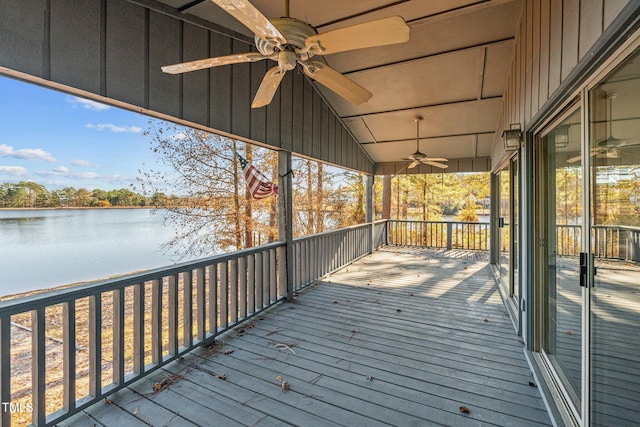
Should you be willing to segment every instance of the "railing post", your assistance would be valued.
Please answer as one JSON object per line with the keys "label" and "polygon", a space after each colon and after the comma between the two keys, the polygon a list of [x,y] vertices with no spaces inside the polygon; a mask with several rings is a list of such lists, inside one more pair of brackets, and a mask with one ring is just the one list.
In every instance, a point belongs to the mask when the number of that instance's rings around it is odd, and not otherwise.
{"label": "railing post", "polygon": [[[0,398],[1,402],[11,402],[11,316],[2,316],[0,319]],[[2,410],[0,417],[0,426],[9,426],[11,415],[9,411]]]}
{"label": "railing post", "polygon": [[372,254],[375,249],[374,237],[375,237],[374,211],[373,194],[373,189],[374,179],[373,175],[367,175],[366,180],[366,222],[370,224],[370,231],[369,236],[370,240],[369,249],[369,253]]}
{"label": "railing post", "polygon": [[451,222],[447,222],[447,250],[451,250],[452,248],[452,243],[453,227],[453,223]]}
{"label": "railing post", "polygon": [[278,200],[279,210],[279,240],[285,242],[286,248],[286,258],[285,262],[281,268],[285,268],[286,272],[284,276],[286,279],[286,298],[290,300],[293,296],[293,287],[294,283],[293,278],[293,245],[292,202],[292,183],[291,176],[292,170],[291,153],[283,150],[279,152],[278,162],[279,178],[279,196]]}

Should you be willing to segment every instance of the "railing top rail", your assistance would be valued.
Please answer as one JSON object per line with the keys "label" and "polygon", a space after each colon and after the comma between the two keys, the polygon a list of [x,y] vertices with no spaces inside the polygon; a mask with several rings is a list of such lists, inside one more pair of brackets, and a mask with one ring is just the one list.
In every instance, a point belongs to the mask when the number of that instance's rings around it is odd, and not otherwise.
{"label": "railing top rail", "polygon": [[320,237],[324,237],[335,234],[339,234],[347,232],[354,229],[370,227],[372,223],[362,223],[364,224],[359,224],[346,227],[335,230],[331,230],[327,231],[306,236],[299,237],[294,239],[294,242],[298,242],[302,241],[309,240]]}
{"label": "railing top rail", "polygon": [[407,223],[425,223],[448,224],[452,224],[475,225],[489,225],[489,222],[485,222],[457,221],[443,221],[421,220],[407,220],[391,219],[388,221]]}
{"label": "railing top rail", "polygon": [[640,232],[640,227],[633,226],[617,225],[594,225],[591,227],[599,229],[615,229],[631,231],[636,232]]}
{"label": "railing top rail", "polygon": [[193,261],[187,261],[166,267],[162,267],[150,270],[73,286],[61,289],[56,289],[14,299],[0,302],[0,317],[8,316],[35,309],[42,308],[110,291],[172,275],[187,271],[205,267],[212,264],[222,262],[284,246],[284,242],[275,242],[238,251],[213,256]]}

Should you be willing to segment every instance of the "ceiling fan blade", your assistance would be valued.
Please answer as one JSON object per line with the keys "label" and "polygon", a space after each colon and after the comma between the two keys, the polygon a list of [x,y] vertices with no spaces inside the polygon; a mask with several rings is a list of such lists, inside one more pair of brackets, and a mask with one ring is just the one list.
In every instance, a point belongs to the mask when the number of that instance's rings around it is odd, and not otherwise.
{"label": "ceiling fan blade", "polygon": [[443,158],[436,158],[428,157],[426,160],[438,162],[447,162],[448,160],[449,159]]}
{"label": "ceiling fan blade", "polygon": [[239,21],[249,29],[257,36],[262,39],[282,45],[287,43],[286,39],[272,23],[269,19],[268,19],[247,0],[210,0],[216,4]]}
{"label": "ceiling fan blade", "polygon": [[356,105],[366,102],[371,98],[372,94],[361,86],[332,68],[319,61],[299,61],[303,66],[304,71],[306,75],[320,83],[347,100]]}
{"label": "ceiling fan blade", "polygon": [[259,108],[269,104],[272,100],[286,72],[286,71],[277,66],[269,70],[265,75],[251,105],[252,108]]}
{"label": "ceiling fan blade", "polygon": [[[590,151],[590,156],[594,156],[605,153],[609,150],[605,148],[592,148]],[[581,155],[577,155],[577,156],[567,159],[567,163],[575,163],[581,161],[582,157]]]}
{"label": "ceiling fan blade", "polygon": [[567,159],[567,163],[575,163],[581,160],[582,156],[580,155]]}
{"label": "ceiling fan blade", "polygon": [[253,52],[249,53],[237,54],[219,57],[203,59],[199,60],[171,65],[161,67],[163,72],[171,74],[177,74],[209,68],[239,63],[254,62],[270,58],[270,56],[266,56]]}
{"label": "ceiling fan blade", "polygon": [[306,39],[305,46],[305,50],[315,54],[326,55],[351,50],[408,42],[410,35],[410,29],[402,17],[398,16],[389,17],[350,26],[311,36]]}
{"label": "ceiling fan blade", "polygon": [[420,164],[420,161],[416,160],[412,162],[407,168],[407,169],[411,169],[416,167],[416,166]]}
{"label": "ceiling fan blade", "polygon": [[441,163],[433,161],[431,160],[433,159],[426,159],[422,161],[422,163],[428,165],[443,169],[449,168],[448,167],[448,165]]}

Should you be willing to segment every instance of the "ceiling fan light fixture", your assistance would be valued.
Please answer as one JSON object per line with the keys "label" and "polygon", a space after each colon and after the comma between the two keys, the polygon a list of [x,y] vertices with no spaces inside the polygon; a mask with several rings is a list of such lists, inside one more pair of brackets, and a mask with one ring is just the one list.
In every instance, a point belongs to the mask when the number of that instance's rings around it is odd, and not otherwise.
{"label": "ceiling fan light fixture", "polygon": [[554,140],[556,148],[564,148],[568,146],[569,142],[569,125],[563,125],[557,127],[554,132]]}

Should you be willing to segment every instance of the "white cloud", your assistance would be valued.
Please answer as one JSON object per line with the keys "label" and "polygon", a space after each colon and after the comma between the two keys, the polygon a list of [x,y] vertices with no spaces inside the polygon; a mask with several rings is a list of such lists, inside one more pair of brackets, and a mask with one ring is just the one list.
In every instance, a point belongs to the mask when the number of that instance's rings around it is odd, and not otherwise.
{"label": "white cloud", "polygon": [[75,96],[66,96],[66,102],[70,104],[75,108],[80,107],[90,110],[95,111],[102,111],[110,109],[111,107],[105,104],[100,103],[92,100],[80,98]]}
{"label": "white cloud", "polygon": [[22,149],[15,149],[11,146],[4,144],[0,144],[0,157],[10,157],[18,159],[27,160],[41,160],[49,162],[56,162],[56,159],[49,153],[39,148],[35,149],[28,148]]}
{"label": "white cloud", "polygon": [[170,137],[175,141],[182,141],[187,139],[188,137],[189,136],[185,133],[183,132],[179,132],[174,134]]}
{"label": "white cloud", "polygon": [[88,167],[92,165],[89,161],[81,159],[75,159],[70,162],[75,166],[84,167]]}
{"label": "white cloud", "polygon": [[9,175],[18,176],[25,176],[29,174],[27,170],[23,167],[19,166],[0,166],[0,173]]}
{"label": "white cloud", "polygon": [[59,166],[61,167],[54,168],[53,171],[57,173],[64,174],[70,173],[68,168],[64,166]]}
{"label": "white cloud", "polygon": [[115,133],[122,133],[126,132],[131,133],[140,133],[143,129],[139,127],[135,126],[119,126],[112,124],[87,124],[86,127],[90,129],[94,129],[98,131],[110,130]]}

